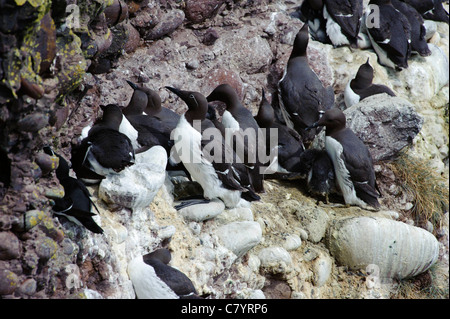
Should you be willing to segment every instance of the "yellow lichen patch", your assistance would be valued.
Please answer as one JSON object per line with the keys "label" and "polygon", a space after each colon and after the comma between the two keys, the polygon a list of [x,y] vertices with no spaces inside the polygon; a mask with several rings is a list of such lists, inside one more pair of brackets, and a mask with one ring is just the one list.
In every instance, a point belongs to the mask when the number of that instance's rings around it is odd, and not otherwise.
{"label": "yellow lichen patch", "polygon": [[41,222],[45,215],[45,212],[41,210],[32,210],[25,213],[25,229],[28,230],[34,227]]}
{"label": "yellow lichen patch", "polygon": [[[75,89],[82,82],[87,66],[86,59],[85,61],[81,47],[81,41],[79,37],[74,34],[70,29],[69,31],[69,35],[64,37],[58,37],[56,42],[57,46],[57,57],[59,61],[58,65],[60,66],[57,75],[59,82],[59,89],[60,95],[59,99],[61,99]],[[74,40],[67,43],[67,38],[71,38]]]}

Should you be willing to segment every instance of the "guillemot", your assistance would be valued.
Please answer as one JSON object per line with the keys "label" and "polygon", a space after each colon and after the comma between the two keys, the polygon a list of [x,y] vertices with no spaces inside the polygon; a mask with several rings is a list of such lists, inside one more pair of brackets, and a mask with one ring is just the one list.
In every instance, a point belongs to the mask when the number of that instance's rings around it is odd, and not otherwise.
{"label": "guillemot", "polygon": [[277,167],[272,168],[275,172],[284,173],[293,173],[298,172],[300,164],[300,156],[305,149],[300,136],[296,131],[277,121],[276,122],[274,110],[265,95],[264,88],[262,91],[262,96],[258,112],[254,118],[260,127],[265,130],[266,140],[266,149],[270,149],[271,145],[271,138],[273,138],[271,129],[275,129],[275,133],[277,138],[276,148],[277,158]]}
{"label": "guillemot", "polygon": [[[247,200],[258,200],[259,196],[253,192],[253,185],[248,175],[248,171],[243,163],[236,162],[236,155],[231,148],[225,142],[221,133],[210,120],[206,119],[208,107],[208,103],[205,97],[198,92],[180,90],[172,87],[165,87],[178,96],[187,104],[188,108],[185,114],[181,115],[179,122],[173,133],[175,151],[182,162],[193,179],[200,184],[204,192],[204,198],[209,199],[218,198],[222,200],[227,207],[231,208],[240,205],[241,197]],[[210,134],[204,134],[207,129]]]}
{"label": "guillemot", "polygon": [[167,299],[190,298],[200,298],[191,280],[183,273],[177,269],[170,266],[171,254],[169,250],[162,248],[148,254],[132,259],[128,265],[127,270],[129,276],[132,282],[137,298],[142,299]]}
{"label": "guillemot", "polygon": [[297,12],[299,19],[308,24],[309,28],[309,32],[311,35],[312,39],[323,43],[327,44],[331,43],[329,38],[326,32],[326,20],[323,16],[323,0],[304,0]]}
{"label": "guillemot", "polygon": [[[226,109],[222,116],[222,123],[228,131],[234,133],[227,135],[230,139],[226,141],[229,145],[233,145],[233,149],[238,153],[240,148],[243,148],[243,154],[238,154],[244,163],[248,166],[254,189],[259,193],[264,192],[263,175],[260,169],[261,165],[259,157],[260,152],[259,147],[265,147],[264,141],[259,141],[259,137],[262,136],[260,129],[251,112],[241,104],[236,91],[230,85],[225,83],[218,86],[207,96],[207,102],[220,101],[226,103]],[[236,138],[236,145],[230,138]],[[248,138],[247,142],[245,142],[246,133]]]}
{"label": "guillemot", "polygon": [[103,115],[102,119],[96,122],[89,131],[86,137],[77,145],[72,145],[72,167],[79,179],[86,183],[91,184],[97,183],[107,175],[113,173],[117,173],[129,166],[134,164],[135,158],[135,154],[131,140],[124,134],[118,131],[122,120],[122,114],[117,105],[109,105],[107,106],[102,106],[103,110]]}
{"label": "guillemot", "polygon": [[[164,122],[168,122],[175,127],[178,122],[180,115],[173,111],[167,108],[162,106],[161,98],[157,92],[144,86],[139,87],[134,83],[127,80],[127,83],[133,88],[134,92],[129,104],[123,111],[125,115],[137,115],[137,113],[142,113],[148,116],[157,118]],[[135,99],[135,94],[136,96],[136,102]]]}
{"label": "guillemot", "polygon": [[361,21],[363,14],[363,0],[324,0],[323,15],[326,20],[326,31],[328,36],[335,47],[345,45],[349,45],[354,48],[358,47],[358,43]]}
{"label": "guillemot", "polygon": [[44,152],[49,155],[59,157],[59,164],[56,170],[56,176],[64,189],[64,197],[54,199],[54,205],[52,209],[56,215],[61,215],[66,217],[71,221],[86,228],[92,232],[102,234],[104,230],[91,217],[96,215],[92,211],[92,207],[94,207],[98,210],[94,203],[92,202],[90,193],[84,184],[84,183],[77,179],[69,176],[69,166],[67,161],[60,155],[54,152],[49,146],[44,147]]}
{"label": "guillemot", "polygon": [[374,71],[369,62],[369,57],[366,62],[360,66],[354,79],[350,80],[347,85],[344,91],[344,98],[345,104],[347,108],[357,103],[370,96],[378,94],[385,93],[391,96],[395,96],[395,93],[388,87],[384,85],[372,83],[374,75]]}
{"label": "guillemot", "polygon": [[336,181],[347,205],[357,205],[363,208],[370,206],[376,209],[380,207],[378,200],[380,195],[376,181],[372,157],[366,145],[356,136],[352,130],[346,127],[346,118],[344,113],[338,108],[333,108],[325,112],[318,122],[311,127],[326,126],[325,148],[332,161],[335,173]]}
{"label": "guillemot", "polygon": [[378,57],[379,63],[395,70],[401,70],[408,67],[408,60],[411,54],[411,26],[406,16],[402,13],[393,7],[391,0],[371,0],[368,8],[367,17],[374,15],[376,21],[373,23],[366,23],[367,30],[370,41]]}
{"label": "guillemot", "polygon": [[304,24],[297,34],[293,46],[283,77],[278,83],[279,89],[279,106],[285,122],[287,126],[295,130],[299,133],[306,148],[308,148],[310,144],[314,139],[316,135],[316,129],[310,130],[304,130],[319,120],[319,111],[323,111],[331,108],[334,104],[334,92],[331,86],[325,88],[316,74],[310,67],[308,63],[307,49],[309,38],[308,29],[308,25]]}
{"label": "guillemot", "polygon": [[424,20],[422,16],[418,13],[416,9],[406,3],[399,0],[391,0],[393,7],[405,15],[409,22],[411,27],[411,48],[412,52],[416,52],[422,56],[427,56],[431,55],[431,51],[428,46],[426,39],[426,29],[424,25]]}
{"label": "guillemot", "polygon": [[336,191],[335,177],[333,164],[326,150],[323,150],[311,148],[304,151],[300,156],[300,169],[299,171],[304,179],[306,179],[308,190],[311,194],[324,197],[327,204],[329,201],[329,194],[337,192]]}
{"label": "guillemot", "polygon": [[449,16],[448,12],[444,9],[443,5],[442,0],[401,0],[404,2],[412,6],[422,15],[424,19],[431,20],[439,21],[449,23]]}

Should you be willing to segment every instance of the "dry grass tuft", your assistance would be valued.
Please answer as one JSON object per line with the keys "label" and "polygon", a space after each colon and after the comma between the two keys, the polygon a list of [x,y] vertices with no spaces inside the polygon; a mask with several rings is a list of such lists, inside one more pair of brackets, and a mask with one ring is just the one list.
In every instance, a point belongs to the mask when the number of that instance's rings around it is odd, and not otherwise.
{"label": "dry grass tuft", "polygon": [[401,182],[404,190],[413,196],[414,200],[414,206],[411,210],[412,216],[416,222],[421,223],[428,221],[432,223],[435,229],[439,227],[444,213],[448,210],[449,202],[449,189],[447,180],[433,171],[428,161],[415,158],[403,152],[390,166],[394,173]]}

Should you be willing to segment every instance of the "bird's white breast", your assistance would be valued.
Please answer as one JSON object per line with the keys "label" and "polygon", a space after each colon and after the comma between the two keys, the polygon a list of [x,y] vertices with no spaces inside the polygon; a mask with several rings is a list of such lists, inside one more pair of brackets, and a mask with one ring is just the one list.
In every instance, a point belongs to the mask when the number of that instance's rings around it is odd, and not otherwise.
{"label": "bird's white breast", "polygon": [[152,267],[144,262],[142,256],[138,256],[129,262],[127,270],[129,277],[132,282],[136,295],[140,299],[178,299],[178,297],[172,289],[158,277]]}
{"label": "bird's white breast", "polygon": [[341,28],[338,23],[335,22],[329,14],[325,5],[324,4],[323,11],[323,16],[326,20],[326,30],[329,37],[334,46],[348,45],[349,43],[348,39],[347,38],[342,32]]}
{"label": "bird's white breast", "polygon": [[348,108],[355,104],[357,104],[360,100],[360,96],[355,93],[352,89],[350,85],[352,80],[349,80],[344,91],[344,99],[346,107]]}
{"label": "bird's white breast", "polygon": [[121,123],[119,127],[119,132],[120,132],[125,135],[131,140],[132,146],[134,150],[138,149],[140,147],[137,141],[138,136],[138,132],[131,124],[125,116],[123,114]]}
{"label": "bird's white breast", "polygon": [[334,168],[337,182],[344,198],[345,203],[351,205],[366,206],[366,204],[356,196],[356,194],[353,183],[351,180],[349,172],[342,157],[343,149],[342,145],[336,140],[330,136],[326,136],[325,141],[325,148],[333,163]]}

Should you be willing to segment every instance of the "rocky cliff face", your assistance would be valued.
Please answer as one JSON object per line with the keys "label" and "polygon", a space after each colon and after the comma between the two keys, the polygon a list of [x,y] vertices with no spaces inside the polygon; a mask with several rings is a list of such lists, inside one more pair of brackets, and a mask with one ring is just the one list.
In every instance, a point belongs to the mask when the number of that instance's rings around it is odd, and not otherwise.
{"label": "rocky cliff face", "polygon": [[[406,296],[426,298],[448,297],[448,200],[437,199],[425,218],[414,215],[419,198],[408,188],[395,163],[399,156],[423,164],[412,166],[417,172],[426,165],[426,179],[434,190],[448,192],[448,23],[430,23],[429,45],[433,55],[427,57],[413,56],[408,69],[396,73],[378,64],[373,50],[352,50],[311,41],[308,48],[309,62],[324,84],[333,86],[336,96],[336,106],[344,109],[343,92],[348,81],[369,57],[375,72],[374,82],[388,85],[397,93],[397,98],[374,97],[346,110],[349,125],[369,146],[376,163],[377,178],[383,194],[381,212],[372,212],[358,208],[328,205],[309,193],[304,180],[280,181],[267,179],[261,201],[234,209],[225,209],[221,203],[213,202],[206,207],[178,211],[173,207],[180,196],[199,193],[198,185],[166,175],[163,171],[167,159],[157,147],[142,155],[145,160],[116,177],[89,188],[100,213],[94,218],[105,231],[103,235],[95,234],[63,218],[52,215],[52,199],[62,196],[62,189],[53,172],[57,164],[42,153],[42,146],[49,145],[70,161],[70,145],[76,144],[82,129],[102,114],[99,105],[111,103],[126,106],[132,93],[125,80],[142,83],[160,94],[164,106],[181,114],[187,107],[163,88],[167,85],[208,94],[219,84],[227,82],[236,89],[245,106],[256,114],[263,88],[272,98],[290,53],[294,37],[303,23],[291,15],[302,1],[150,1],[17,1],[1,1],[0,86],[0,148],[1,162],[0,199],[0,295],[5,298],[136,298],[127,270],[128,263],[135,257],[165,246],[172,251],[171,265],[189,276],[200,295],[211,298],[391,298],[394,290],[408,282],[418,290],[433,292]],[[339,197],[332,197],[331,203],[343,203]],[[320,135],[315,146],[321,147]]]}

